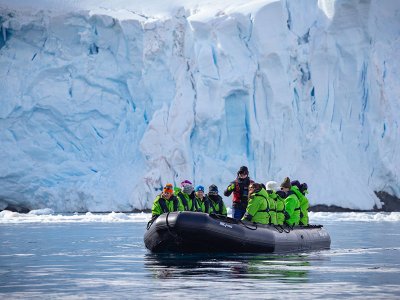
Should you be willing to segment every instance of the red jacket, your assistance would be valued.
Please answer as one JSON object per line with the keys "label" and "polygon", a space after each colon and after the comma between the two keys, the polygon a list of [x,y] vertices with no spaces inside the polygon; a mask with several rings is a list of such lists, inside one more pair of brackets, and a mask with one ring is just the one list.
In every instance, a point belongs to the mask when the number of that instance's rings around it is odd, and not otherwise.
{"label": "red jacket", "polygon": [[251,183],[255,182],[248,177],[244,178],[246,179],[242,179],[238,178],[231,182],[228,187],[235,183],[235,189],[232,191],[228,191],[228,188],[224,191],[224,195],[228,197],[233,193],[233,199],[232,199],[234,203],[247,203],[248,199],[248,188]]}

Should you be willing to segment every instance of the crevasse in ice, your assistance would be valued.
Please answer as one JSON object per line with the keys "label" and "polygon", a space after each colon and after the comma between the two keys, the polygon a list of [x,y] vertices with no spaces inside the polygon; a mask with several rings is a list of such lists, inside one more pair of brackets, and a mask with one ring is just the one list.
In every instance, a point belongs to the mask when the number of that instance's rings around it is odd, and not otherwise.
{"label": "crevasse in ice", "polygon": [[58,212],[89,211],[124,211],[149,207],[164,183],[171,182],[178,185],[184,178],[206,186],[215,183],[223,190],[241,165],[248,165],[252,178],[259,182],[280,181],[286,176],[309,183],[311,204],[330,204],[359,209],[370,209],[380,203],[373,191],[384,191],[399,197],[400,134],[398,121],[399,101],[400,5],[398,1],[367,1],[350,3],[345,1],[211,1],[202,0],[178,1],[59,1],[39,0],[30,8],[22,1],[4,0],[0,8],[0,209],[13,205],[34,209],[49,208]]}

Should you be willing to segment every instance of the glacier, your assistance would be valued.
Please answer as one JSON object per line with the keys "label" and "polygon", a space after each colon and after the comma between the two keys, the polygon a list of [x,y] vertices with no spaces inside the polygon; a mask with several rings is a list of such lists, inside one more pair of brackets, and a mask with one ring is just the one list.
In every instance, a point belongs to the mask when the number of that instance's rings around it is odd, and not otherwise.
{"label": "glacier", "polygon": [[[259,182],[280,181],[286,176],[309,184],[311,205],[322,204],[365,210],[383,207],[375,192],[381,191],[400,198],[400,131],[397,117],[400,107],[399,77],[400,69],[400,2],[396,0],[290,0],[216,1],[204,0],[142,1],[40,0],[36,1],[2,0],[0,6],[0,210],[10,207],[38,210],[47,208],[57,212],[107,212],[150,208],[153,200],[167,181],[177,185],[185,179],[207,186],[213,183],[222,191],[234,177],[241,164],[249,167],[250,177]],[[230,198],[224,201],[230,206]]]}

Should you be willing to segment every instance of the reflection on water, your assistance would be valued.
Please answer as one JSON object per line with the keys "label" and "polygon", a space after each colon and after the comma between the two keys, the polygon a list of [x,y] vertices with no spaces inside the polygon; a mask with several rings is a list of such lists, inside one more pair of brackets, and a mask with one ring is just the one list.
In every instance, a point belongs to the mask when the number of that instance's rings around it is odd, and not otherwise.
{"label": "reflection on water", "polygon": [[309,255],[299,255],[249,254],[155,254],[147,253],[144,260],[145,266],[155,278],[173,278],[197,276],[205,276],[215,278],[219,278],[223,277],[227,278],[246,279],[268,279],[279,280],[284,282],[299,281],[307,282],[309,269],[311,265]]}

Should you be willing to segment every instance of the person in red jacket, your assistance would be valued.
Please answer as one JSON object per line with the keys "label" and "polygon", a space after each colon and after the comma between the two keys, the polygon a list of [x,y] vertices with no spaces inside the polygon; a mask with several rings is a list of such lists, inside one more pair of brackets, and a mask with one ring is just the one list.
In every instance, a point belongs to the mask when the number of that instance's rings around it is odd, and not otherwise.
{"label": "person in red jacket", "polygon": [[233,192],[232,217],[240,220],[245,214],[248,202],[249,185],[255,182],[249,178],[249,172],[247,166],[241,166],[237,174],[237,178],[233,181],[232,181],[224,192],[225,197],[229,197]]}

